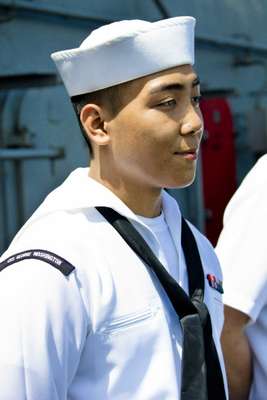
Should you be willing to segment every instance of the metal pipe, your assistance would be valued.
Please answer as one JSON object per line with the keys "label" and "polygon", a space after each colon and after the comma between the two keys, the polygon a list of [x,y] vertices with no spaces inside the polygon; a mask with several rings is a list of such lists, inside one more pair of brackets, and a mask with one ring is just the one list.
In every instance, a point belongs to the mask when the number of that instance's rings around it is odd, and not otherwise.
{"label": "metal pipe", "polygon": [[256,42],[247,42],[243,40],[224,37],[217,36],[201,35],[197,35],[196,37],[196,41],[202,43],[225,47],[240,48],[238,49],[248,50],[252,50],[258,52],[267,53],[267,46],[264,44]]}
{"label": "metal pipe", "polygon": [[115,19],[107,17],[104,18],[100,15],[93,15],[88,17],[85,12],[80,12],[73,9],[69,9],[69,11],[67,7],[61,7],[57,5],[53,5],[51,4],[48,6],[44,4],[40,3],[30,3],[29,1],[21,0],[0,0],[0,6],[8,7],[10,9],[22,9],[30,11],[34,11],[66,17],[71,18],[76,18],[84,20],[89,19],[95,20],[103,22],[110,22]]}
{"label": "metal pipe", "polygon": [[[9,243],[8,236],[8,223],[7,202],[7,195],[6,180],[4,167],[4,163],[0,163],[0,178],[1,196],[1,200],[0,204],[2,205],[1,210],[1,218],[3,222],[3,226],[1,228],[1,232],[3,236],[2,242],[3,248],[0,247],[0,252],[1,252],[6,248],[7,248]],[[0,245],[1,247],[1,243],[0,241]]]}
{"label": "metal pipe", "polygon": [[63,158],[64,156],[64,150],[63,148],[57,149],[24,149],[20,148],[14,149],[2,149],[4,148],[0,149],[0,160],[12,160],[33,159],[38,159],[43,158],[50,159]]}
{"label": "metal pipe", "polygon": [[154,3],[160,12],[163,18],[170,18],[171,16],[168,11],[166,7],[161,1],[162,0],[154,0]]}
{"label": "metal pipe", "polygon": [[17,220],[17,225],[18,229],[22,226],[25,220],[24,215],[24,208],[23,183],[23,179],[22,166],[23,160],[21,159],[15,159],[14,162],[14,175],[15,179],[16,195],[16,202],[17,208],[16,206]]}

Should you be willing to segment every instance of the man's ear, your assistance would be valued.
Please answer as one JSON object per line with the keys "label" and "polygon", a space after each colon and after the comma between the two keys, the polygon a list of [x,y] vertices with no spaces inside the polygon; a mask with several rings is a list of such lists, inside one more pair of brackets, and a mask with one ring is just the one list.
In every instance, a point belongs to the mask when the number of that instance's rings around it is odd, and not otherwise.
{"label": "man's ear", "polygon": [[80,120],[89,139],[93,143],[98,146],[102,146],[108,144],[110,138],[108,133],[105,128],[106,127],[106,123],[104,115],[102,108],[95,104],[86,104],[82,109],[80,113]]}

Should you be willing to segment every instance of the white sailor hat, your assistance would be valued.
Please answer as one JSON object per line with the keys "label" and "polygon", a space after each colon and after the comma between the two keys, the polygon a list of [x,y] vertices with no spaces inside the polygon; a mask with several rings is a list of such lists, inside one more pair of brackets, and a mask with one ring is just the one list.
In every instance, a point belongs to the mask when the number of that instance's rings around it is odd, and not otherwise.
{"label": "white sailor hat", "polygon": [[78,95],[92,92],[148,75],[176,66],[188,64],[194,65],[194,33],[195,19],[191,17],[175,17],[151,23],[141,20],[124,20],[105,25],[93,31],[89,35],[81,44],[79,48],[55,52],[51,56],[57,67],[63,81],[70,96]]}

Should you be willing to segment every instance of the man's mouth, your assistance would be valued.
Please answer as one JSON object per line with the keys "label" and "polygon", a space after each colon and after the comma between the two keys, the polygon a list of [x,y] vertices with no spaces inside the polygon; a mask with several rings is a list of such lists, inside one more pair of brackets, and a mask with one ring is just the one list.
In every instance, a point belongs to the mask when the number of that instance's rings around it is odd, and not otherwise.
{"label": "man's mouth", "polygon": [[178,151],[174,153],[174,154],[182,157],[189,160],[196,160],[198,156],[198,148],[193,148],[191,149],[190,149],[182,151]]}

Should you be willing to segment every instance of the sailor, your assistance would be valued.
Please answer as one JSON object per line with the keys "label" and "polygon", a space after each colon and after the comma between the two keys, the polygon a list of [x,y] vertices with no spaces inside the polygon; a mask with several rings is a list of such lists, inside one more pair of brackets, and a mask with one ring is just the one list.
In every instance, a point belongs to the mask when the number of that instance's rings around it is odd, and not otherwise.
{"label": "sailor", "polygon": [[217,245],[216,250],[222,266],[225,280],[225,326],[223,330],[222,340],[229,381],[229,390],[233,399],[265,400],[267,389],[267,358],[266,349],[267,327],[267,258],[266,253],[267,189],[267,155],[263,155],[257,162],[245,178],[227,206],[224,215],[224,226]]}
{"label": "sailor", "polygon": [[177,203],[163,188],[180,188],[190,185],[194,179],[203,126],[200,108],[200,84],[194,68],[194,17],[176,17],[151,23],[139,20],[120,21],[101,27],[90,34],[78,48],[56,52],[52,55],[75,109],[91,154],[90,168],[79,168],[72,172],[62,185],[48,195],[46,199],[18,233],[1,259],[0,271],[0,400],[89,400],[122,400],[227,399],[226,384],[220,341],[223,318],[221,271],[215,254],[209,242],[195,227],[183,220]]}

